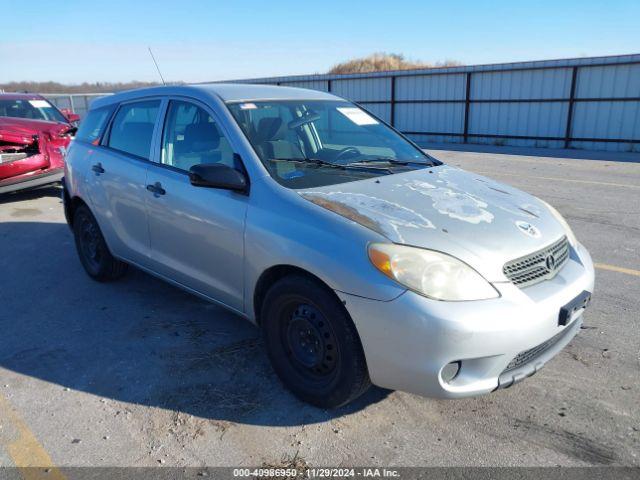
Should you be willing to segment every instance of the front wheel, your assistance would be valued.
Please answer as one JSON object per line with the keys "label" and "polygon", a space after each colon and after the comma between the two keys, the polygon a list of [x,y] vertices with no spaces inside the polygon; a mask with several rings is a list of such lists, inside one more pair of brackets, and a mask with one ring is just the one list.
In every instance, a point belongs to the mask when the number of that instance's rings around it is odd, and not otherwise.
{"label": "front wheel", "polygon": [[80,205],[74,213],[73,222],[73,229],[76,247],[81,262],[88,275],[95,280],[103,282],[117,279],[124,275],[127,269],[128,265],[112,256],[107,246],[98,224],[90,209],[84,205]]}
{"label": "front wheel", "polygon": [[370,383],[363,350],[354,324],[346,311],[333,292],[314,279],[300,275],[291,275],[280,280],[273,285],[265,297],[261,314],[263,333],[268,354],[275,371],[284,384],[297,396],[304,401],[322,408],[334,408],[347,404],[361,395],[369,388]]}

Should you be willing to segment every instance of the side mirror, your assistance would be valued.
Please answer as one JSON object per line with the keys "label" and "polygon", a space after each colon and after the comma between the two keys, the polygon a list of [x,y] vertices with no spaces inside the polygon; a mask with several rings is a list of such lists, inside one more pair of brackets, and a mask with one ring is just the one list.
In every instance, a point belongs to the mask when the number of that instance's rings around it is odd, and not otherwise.
{"label": "side mirror", "polygon": [[71,123],[76,122],[80,120],[80,116],[77,114],[72,112],[70,109],[64,108],[65,109],[61,109],[61,112],[67,120]]}
{"label": "side mirror", "polygon": [[189,171],[189,177],[192,185],[202,187],[208,187],[224,189],[240,192],[246,192],[248,189],[248,180],[245,174],[235,169],[223,164],[214,163],[212,164],[200,164],[192,166]]}

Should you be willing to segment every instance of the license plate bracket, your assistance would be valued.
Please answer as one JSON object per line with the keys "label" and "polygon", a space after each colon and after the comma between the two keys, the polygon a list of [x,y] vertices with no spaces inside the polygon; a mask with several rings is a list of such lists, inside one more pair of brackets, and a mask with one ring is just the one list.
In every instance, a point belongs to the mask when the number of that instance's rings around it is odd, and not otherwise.
{"label": "license plate bracket", "polygon": [[571,301],[562,307],[559,314],[558,323],[559,326],[566,326],[572,319],[575,313],[582,309],[586,308],[590,302],[591,298],[591,292],[584,291],[576,297]]}

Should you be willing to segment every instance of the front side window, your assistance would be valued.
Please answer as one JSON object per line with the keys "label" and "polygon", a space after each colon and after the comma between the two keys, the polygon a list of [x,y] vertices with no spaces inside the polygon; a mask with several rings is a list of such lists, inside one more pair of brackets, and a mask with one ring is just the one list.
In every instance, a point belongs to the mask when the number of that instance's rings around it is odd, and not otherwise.
{"label": "front side window", "polygon": [[160,100],[147,100],[138,102],[128,103],[121,106],[115,116],[111,126],[108,143],[109,147],[132,155],[146,159],[150,159],[152,139],[155,123],[159,112]]}
{"label": "front side window", "polygon": [[8,117],[29,119],[68,123],[67,120],[60,111],[44,99],[0,99],[0,117]]}
{"label": "front side window", "polygon": [[387,126],[354,104],[338,100],[283,100],[228,103],[228,107],[260,158],[271,174],[279,183],[290,188],[306,188],[347,182],[440,164]]}
{"label": "front side window", "polygon": [[170,101],[163,131],[161,163],[187,172],[193,165],[218,163],[236,168],[233,149],[210,114],[202,108],[190,102],[178,101]]}
{"label": "front side window", "polygon": [[115,106],[111,105],[89,111],[86,117],[81,123],[76,135],[76,141],[83,141],[89,143],[96,143],[102,134],[104,129]]}

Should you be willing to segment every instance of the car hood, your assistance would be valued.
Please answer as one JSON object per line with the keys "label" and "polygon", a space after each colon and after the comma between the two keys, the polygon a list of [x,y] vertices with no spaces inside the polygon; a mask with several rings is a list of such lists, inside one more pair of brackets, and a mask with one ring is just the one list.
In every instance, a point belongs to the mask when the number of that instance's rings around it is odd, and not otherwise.
{"label": "car hood", "polygon": [[74,127],[67,123],[9,117],[0,117],[0,140],[10,141],[11,142],[28,144],[33,142],[32,136],[47,132],[51,137],[56,137],[65,134]]}
{"label": "car hood", "polygon": [[489,280],[495,282],[508,281],[502,271],[504,263],[528,254],[547,246],[561,238],[565,233],[564,229],[541,201],[532,195],[482,176],[446,165],[353,182],[302,190],[298,192],[303,198],[379,233],[395,243],[410,245],[445,252],[466,262]]}

